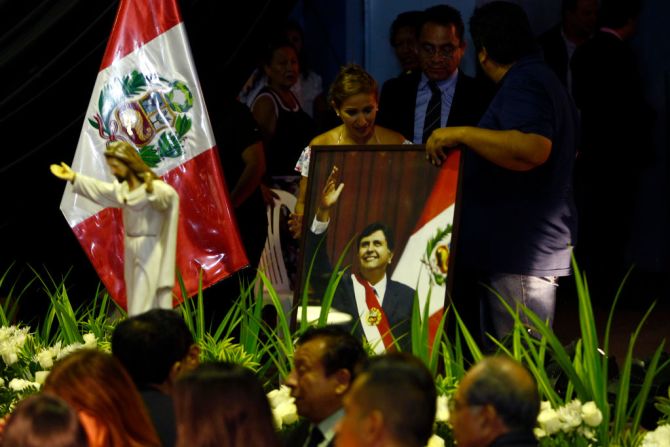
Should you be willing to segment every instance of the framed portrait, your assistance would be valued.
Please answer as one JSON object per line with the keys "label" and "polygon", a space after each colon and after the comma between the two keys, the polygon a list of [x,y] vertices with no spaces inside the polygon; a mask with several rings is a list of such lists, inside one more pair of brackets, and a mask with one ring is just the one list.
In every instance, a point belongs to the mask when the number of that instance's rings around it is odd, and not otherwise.
{"label": "framed portrait", "polygon": [[[303,220],[297,289],[293,304],[299,305],[304,290],[308,291],[310,304],[319,305],[337,262],[341,259],[338,271],[342,274],[331,304],[333,311],[350,314],[352,330],[366,337],[368,341],[383,341],[389,329],[396,341],[404,339],[401,348],[409,347],[409,327],[414,300],[417,296],[422,314],[430,291],[429,324],[436,329],[451,290],[450,269],[456,244],[460,161],[460,151],[452,151],[442,167],[435,167],[426,160],[424,145],[347,146],[314,146],[311,154]],[[343,185],[335,202],[328,209],[328,222],[320,222],[315,217],[328,192],[323,192],[330,178],[336,186]],[[337,173],[331,178],[334,166]]]}

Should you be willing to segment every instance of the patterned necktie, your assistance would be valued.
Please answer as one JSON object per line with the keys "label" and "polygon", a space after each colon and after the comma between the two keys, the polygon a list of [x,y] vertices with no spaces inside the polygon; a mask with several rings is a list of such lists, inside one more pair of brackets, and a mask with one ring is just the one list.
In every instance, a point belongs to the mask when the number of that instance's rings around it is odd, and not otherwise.
{"label": "patterned necktie", "polygon": [[426,111],[423,132],[422,142],[425,144],[427,140],[435,129],[440,128],[441,120],[442,98],[441,100],[442,93],[435,81],[430,80],[428,83],[429,88],[431,89],[432,95],[427,106]]}
{"label": "patterned necktie", "polygon": [[319,427],[315,425],[310,432],[310,433],[306,447],[317,447],[321,442],[325,440],[325,438]]}

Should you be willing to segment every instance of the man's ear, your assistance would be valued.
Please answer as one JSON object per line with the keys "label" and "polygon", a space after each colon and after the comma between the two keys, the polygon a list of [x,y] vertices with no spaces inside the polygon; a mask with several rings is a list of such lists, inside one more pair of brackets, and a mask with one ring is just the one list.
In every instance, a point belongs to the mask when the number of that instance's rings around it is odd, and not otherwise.
{"label": "man's ear", "polygon": [[174,383],[179,376],[184,373],[192,370],[196,368],[199,364],[200,349],[199,345],[193,343],[189,348],[184,358],[179,361],[175,362],[172,366],[169,375],[169,379],[171,383]]}
{"label": "man's ear", "polygon": [[337,384],[335,388],[335,392],[339,395],[344,395],[348,391],[352,384],[352,378],[351,373],[348,369],[342,368],[333,373],[337,382]]}
{"label": "man's ear", "polygon": [[483,47],[478,51],[477,55],[479,63],[482,65],[487,61],[488,61],[488,53],[485,47]]}
{"label": "man's ear", "polygon": [[498,414],[496,409],[492,405],[488,404],[480,408],[479,421],[479,430],[481,436],[492,441],[505,432],[509,431],[504,423]]}
{"label": "man's ear", "polygon": [[365,416],[363,424],[363,435],[366,441],[366,445],[373,445],[383,438],[384,430],[384,417],[380,410],[371,410],[369,414]]}

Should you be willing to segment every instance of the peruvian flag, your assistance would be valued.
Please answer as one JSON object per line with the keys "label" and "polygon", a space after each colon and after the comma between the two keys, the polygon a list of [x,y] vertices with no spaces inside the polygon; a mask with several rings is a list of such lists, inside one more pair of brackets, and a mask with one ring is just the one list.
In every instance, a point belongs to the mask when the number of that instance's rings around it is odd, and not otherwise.
{"label": "peruvian flag", "polygon": [[[180,203],[177,243],[177,268],[184,280],[189,297],[197,292],[199,278],[202,273],[203,287],[208,287],[248,264],[232,213],[215,142],[188,44],[185,29],[176,0],[121,0],[116,18],[90,101],[72,165],[74,171],[111,182],[112,177],[103,154],[108,141],[123,140],[131,143],[150,167],[179,193]],[[72,192],[72,187],[68,182],[60,208],[113,299],[122,306],[126,307],[126,294],[123,273],[124,233],[121,210],[100,207],[87,199]],[[175,285],[174,292],[178,302],[183,299],[179,287]]]}
{"label": "peruvian flag", "polygon": [[460,150],[451,150],[443,163],[430,195],[407,243],[393,274],[392,279],[415,289],[418,293],[421,315],[425,308],[427,298],[430,290],[429,315],[429,330],[431,343],[442,317],[447,288],[447,279],[451,248],[451,243],[458,185],[460,158]]}

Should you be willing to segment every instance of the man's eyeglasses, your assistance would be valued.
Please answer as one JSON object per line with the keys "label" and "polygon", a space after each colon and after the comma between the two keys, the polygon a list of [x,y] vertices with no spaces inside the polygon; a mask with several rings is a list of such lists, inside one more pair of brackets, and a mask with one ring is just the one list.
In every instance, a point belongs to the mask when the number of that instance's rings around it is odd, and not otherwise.
{"label": "man's eyeglasses", "polygon": [[458,46],[448,45],[437,47],[434,45],[426,43],[422,43],[419,47],[420,52],[429,57],[434,57],[435,55],[439,55],[442,57],[450,59],[459,48]]}

